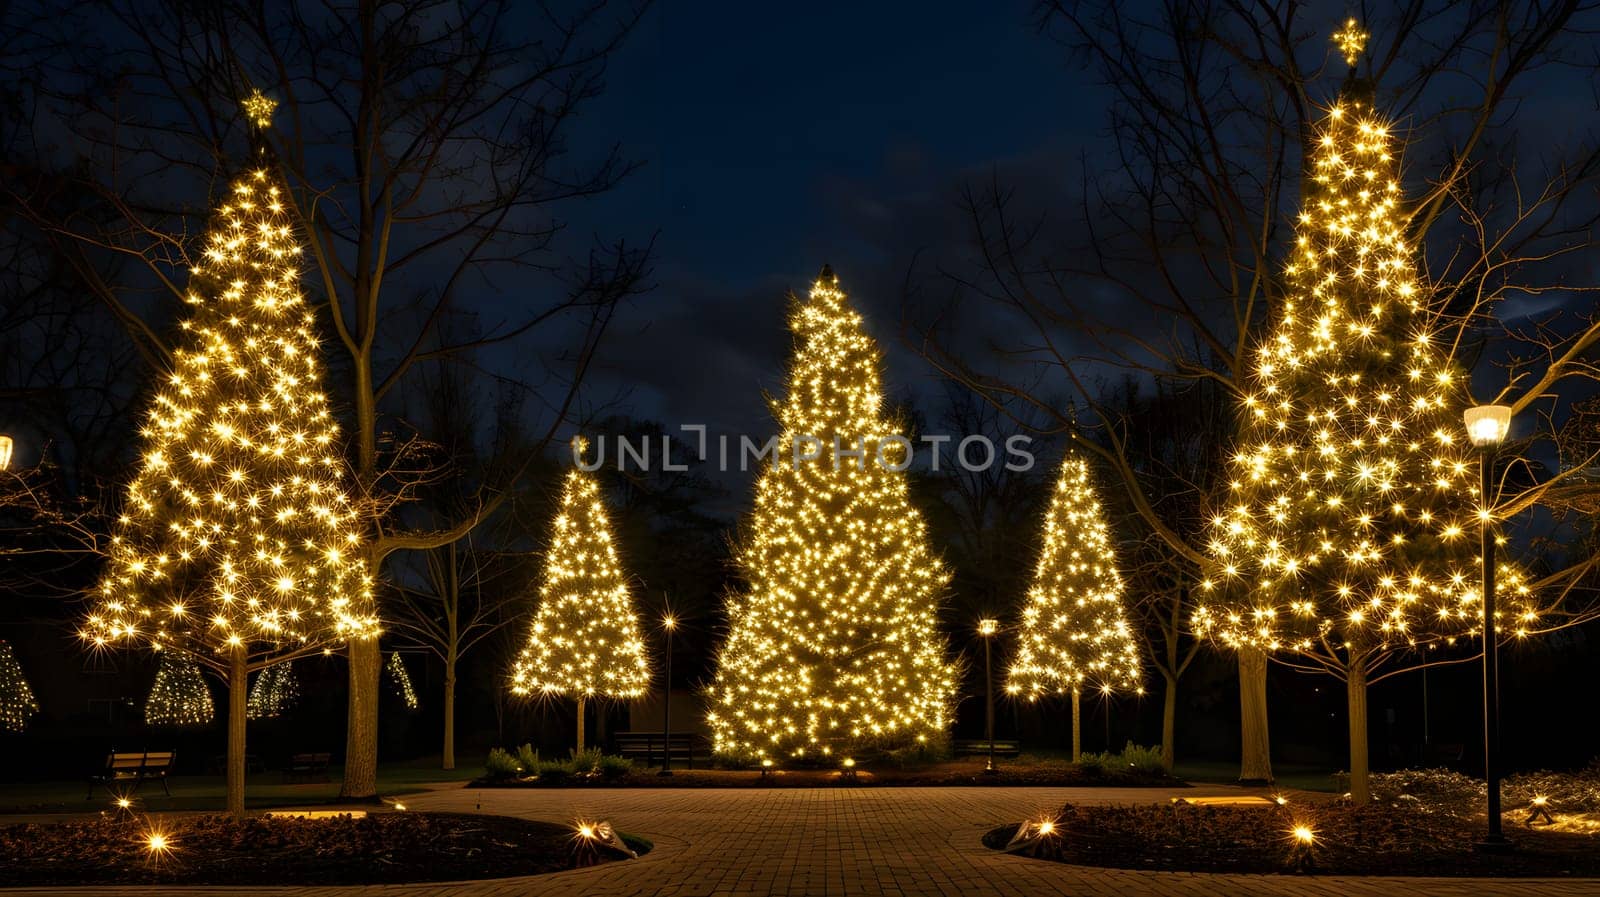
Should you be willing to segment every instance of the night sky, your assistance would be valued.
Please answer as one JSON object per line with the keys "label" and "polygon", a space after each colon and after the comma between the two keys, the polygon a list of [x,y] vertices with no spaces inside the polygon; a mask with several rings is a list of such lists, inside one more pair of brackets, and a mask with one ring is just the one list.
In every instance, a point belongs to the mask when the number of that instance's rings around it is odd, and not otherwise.
{"label": "night sky", "polygon": [[902,284],[915,252],[960,241],[967,235],[959,204],[962,183],[998,171],[1044,187],[1102,127],[1103,95],[1089,73],[1070,66],[1062,49],[1033,29],[1027,3],[997,3],[979,17],[965,3],[752,5],[674,3],[654,6],[611,67],[606,93],[591,106],[585,134],[601,142],[614,136],[644,167],[621,188],[589,205],[575,224],[642,239],[659,228],[656,290],[634,301],[616,322],[588,396],[598,403],[627,390],[623,406],[669,425],[705,422],[713,429],[763,439],[773,431],[760,391],[780,388],[790,340],[784,323],[785,291],[804,293],[822,263],[832,263],[888,352],[891,395],[932,390],[934,373],[899,344]]}

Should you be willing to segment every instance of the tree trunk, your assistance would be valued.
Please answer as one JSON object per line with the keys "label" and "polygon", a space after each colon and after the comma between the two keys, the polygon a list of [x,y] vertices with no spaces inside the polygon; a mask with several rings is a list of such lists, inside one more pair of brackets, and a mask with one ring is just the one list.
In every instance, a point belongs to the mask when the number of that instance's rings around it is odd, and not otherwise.
{"label": "tree trunk", "polygon": [[1175,763],[1175,722],[1177,698],[1178,680],[1170,674],[1163,672],[1165,683],[1162,724],[1161,761],[1166,772],[1170,774],[1173,770]]}
{"label": "tree trunk", "polygon": [[585,699],[580,696],[577,700],[576,725],[576,750],[579,754],[584,750],[585,744]]}
{"label": "tree trunk", "polygon": [[1366,657],[1352,654],[1347,670],[1347,691],[1349,722],[1350,768],[1350,789],[1351,801],[1358,805],[1370,802],[1370,776],[1368,752],[1368,722]]}
{"label": "tree trunk", "polygon": [[1080,691],[1074,687],[1071,698],[1072,706],[1072,736],[1071,740],[1072,752],[1072,760],[1075,764],[1081,760],[1081,712]]}
{"label": "tree trunk", "polygon": [[235,818],[243,818],[245,811],[246,736],[248,693],[248,678],[246,649],[241,645],[233,651],[229,676],[228,731],[226,766],[226,812]]}
{"label": "tree trunk", "polygon": [[444,680],[443,715],[442,770],[454,770],[456,765],[455,750],[455,725],[456,659],[452,657],[447,659]]}
{"label": "tree trunk", "polygon": [[379,678],[382,666],[378,638],[374,637],[352,639],[348,645],[349,673],[348,732],[341,798],[361,800],[375,799],[377,795],[376,781]]}
{"label": "tree trunk", "polygon": [[608,704],[604,699],[597,699],[595,703],[595,713],[596,717],[593,738],[594,745],[603,750],[606,741],[607,715]]}
{"label": "tree trunk", "polygon": [[1266,686],[1267,657],[1263,650],[1254,648],[1240,649],[1238,657],[1241,710],[1241,731],[1242,737],[1240,782],[1244,784],[1268,784],[1274,781],[1271,767]]}

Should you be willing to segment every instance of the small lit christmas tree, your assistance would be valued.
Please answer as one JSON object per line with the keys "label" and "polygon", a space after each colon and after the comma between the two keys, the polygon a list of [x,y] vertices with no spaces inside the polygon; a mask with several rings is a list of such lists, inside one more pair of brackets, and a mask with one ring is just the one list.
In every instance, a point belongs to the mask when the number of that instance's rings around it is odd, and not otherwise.
{"label": "small lit christmas tree", "polygon": [[0,639],[0,728],[19,733],[26,728],[29,718],[39,711],[39,706],[12,648],[8,641]]}
{"label": "small lit christmas tree", "polygon": [[249,693],[247,715],[250,720],[272,719],[285,716],[298,700],[299,686],[292,662],[284,662],[266,668],[258,673]]}
{"label": "small lit christmas tree", "polygon": [[743,761],[832,757],[849,759],[859,751],[928,745],[945,738],[956,678],[937,627],[937,609],[949,577],[928,542],[922,517],[909,500],[904,470],[910,445],[883,412],[879,352],[831,271],[825,267],[805,303],[797,303],[790,320],[797,344],[785,398],[775,407],[781,430],[775,456],[766,463],[757,486],[754,511],[736,553],[748,587],[730,602],[730,635],[718,658],[710,715],[716,753]]}
{"label": "small lit christmas tree", "polygon": [[201,726],[211,723],[215,714],[214,702],[201,670],[194,660],[178,651],[169,649],[160,652],[157,673],[144,707],[145,722],[152,726],[179,727]]}
{"label": "small lit christmas tree", "polygon": [[344,486],[345,466],[337,428],[322,386],[322,359],[313,310],[301,290],[298,221],[264,137],[273,102],[258,93],[243,104],[258,137],[252,168],[234,180],[208,228],[202,256],[192,265],[186,298],[190,311],[141,429],[142,457],[111,541],[106,572],[79,634],[92,647],[146,644],[205,665],[229,687],[227,807],[242,815],[248,674],[346,639],[375,637],[378,629],[363,552],[362,519]]}
{"label": "small lit christmas tree", "polygon": [[1036,574],[1022,614],[1015,660],[1008,674],[1007,692],[1033,701],[1052,694],[1069,694],[1072,704],[1072,753],[1075,762],[1081,755],[1080,695],[1091,688],[1107,695],[1121,690],[1142,694],[1140,651],[1125,616],[1124,589],[1107,523],[1092,482],[1088,463],[1076,453],[1067,456],[1046,518]]}
{"label": "small lit christmas tree", "polygon": [[[567,474],[559,511],[554,520],[539,601],[528,642],[512,671],[512,691],[520,695],[572,696],[577,702],[576,749],[583,751],[585,702],[594,698],[634,699],[644,694],[650,684],[650,670],[638,618],[617,553],[598,480],[576,467]],[[580,455],[587,446],[580,438],[575,446]]]}
{"label": "small lit christmas tree", "polygon": [[[1468,377],[1452,362],[1453,325],[1429,304],[1431,289],[1417,276],[1392,129],[1372,108],[1372,85],[1354,74],[1366,36],[1352,21],[1336,38],[1352,66],[1350,77],[1319,125],[1307,157],[1302,207],[1286,275],[1286,290],[1248,379],[1229,495],[1214,516],[1210,550],[1214,563],[1194,618],[1195,627],[1239,648],[1291,653],[1294,665],[1325,670],[1348,683],[1352,794],[1359,803],[1368,797],[1366,687],[1379,667],[1481,635],[1482,609],[1476,538],[1482,503],[1475,476],[1477,465],[1462,426]],[[1515,632],[1536,617],[1529,590],[1515,568],[1499,567],[1497,594]]]}
{"label": "small lit christmas tree", "polygon": [[388,676],[407,709],[413,711],[419,709],[420,703],[407,668],[399,652],[391,652],[386,663],[386,672]]}

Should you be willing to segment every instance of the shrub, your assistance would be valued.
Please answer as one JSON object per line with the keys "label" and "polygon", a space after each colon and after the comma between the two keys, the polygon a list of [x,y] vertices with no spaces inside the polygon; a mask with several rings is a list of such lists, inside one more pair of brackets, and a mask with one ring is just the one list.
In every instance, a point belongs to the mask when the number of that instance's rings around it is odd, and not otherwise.
{"label": "shrub", "polygon": [[521,766],[524,775],[536,775],[540,768],[540,760],[538,752],[529,744],[525,743],[516,750],[516,762]]}
{"label": "shrub", "polygon": [[579,775],[593,775],[598,769],[604,756],[602,751],[595,746],[581,751],[573,751],[570,755],[568,764],[572,772]]}
{"label": "shrub", "polygon": [[1134,773],[1144,775],[1165,775],[1165,769],[1162,763],[1160,746],[1148,747],[1140,747],[1130,740],[1126,744],[1120,757],[1121,768]]}
{"label": "shrub", "polygon": [[621,756],[605,755],[598,760],[598,772],[603,779],[610,780],[618,779],[630,773],[633,768],[633,762],[629,759]]}
{"label": "shrub", "polygon": [[485,765],[486,777],[493,779],[505,779],[517,776],[521,770],[516,758],[501,748],[492,748],[489,753]]}
{"label": "shrub", "polygon": [[1115,765],[1116,756],[1108,753],[1082,752],[1077,763],[1079,769],[1088,776],[1099,776],[1104,774],[1107,768]]}
{"label": "shrub", "polygon": [[540,780],[547,783],[556,784],[563,782],[572,777],[574,770],[570,763],[563,761],[544,761],[539,765],[537,775]]}

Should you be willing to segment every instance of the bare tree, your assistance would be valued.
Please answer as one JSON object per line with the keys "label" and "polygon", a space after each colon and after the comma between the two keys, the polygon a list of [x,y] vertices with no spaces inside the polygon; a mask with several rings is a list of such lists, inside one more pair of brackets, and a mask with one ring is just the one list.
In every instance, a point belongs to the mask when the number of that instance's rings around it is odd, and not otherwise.
{"label": "bare tree", "polygon": [[[999,182],[966,194],[976,249],[969,264],[947,261],[940,270],[956,301],[978,304],[992,323],[989,351],[976,350],[929,313],[919,330],[925,355],[950,375],[994,401],[1029,398],[1046,414],[1063,415],[1027,385],[1038,379],[1072,388],[1099,432],[1098,455],[1122,481],[1129,505],[1191,579],[1207,562],[1203,531],[1166,520],[1139,469],[1141,449],[1124,411],[1107,405],[1095,387],[1100,378],[1121,371],[1179,392],[1202,383],[1243,398],[1253,350],[1284,290],[1281,264],[1297,199],[1303,149],[1333,81],[1319,82],[1326,66],[1344,70],[1325,37],[1335,23],[1302,21],[1302,8],[1291,0],[1245,5],[1219,0],[1166,0],[1146,15],[1109,2],[1047,2],[1037,5],[1037,25],[1098,75],[1111,93],[1108,146],[1085,159],[1080,204],[1066,236],[1051,229]],[[1503,332],[1529,297],[1593,290],[1572,253],[1592,244],[1600,155],[1591,134],[1566,147],[1518,144],[1513,116],[1541,85],[1593,71],[1597,6],[1578,2],[1448,2],[1408,0],[1365,22],[1374,39],[1360,69],[1378,88],[1377,107],[1410,128],[1408,184],[1428,183],[1411,212],[1410,234],[1426,251],[1429,283],[1461,363],[1469,362],[1485,330]],[[1565,418],[1573,379],[1594,377],[1585,359],[1600,336],[1592,303],[1577,303],[1509,329],[1513,349],[1493,396],[1549,422]],[[1245,742],[1241,778],[1268,778],[1263,655],[1239,653]],[[1554,626],[1585,617],[1592,602],[1571,603],[1572,588],[1587,581],[1593,558],[1578,558],[1541,582]],[[1579,486],[1580,462],[1495,501],[1491,512],[1502,518]],[[1344,678],[1351,659],[1334,650],[1317,668]],[[1426,661],[1398,656],[1388,676]]]}
{"label": "bare tree", "polygon": [[[390,567],[396,595],[388,617],[396,629],[437,656],[444,665],[442,745],[442,769],[456,768],[456,703],[459,668],[463,658],[514,620],[513,608],[533,575],[531,545],[514,512],[515,497],[471,532],[443,546],[395,553]],[[475,515],[477,498],[487,487],[497,494],[516,494],[519,485],[506,477],[524,473],[529,450],[521,426],[521,404],[514,395],[498,397],[489,431],[482,410],[482,384],[464,364],[445,362],[420,372],[411,398],[421,409],[408,417],[440,456],[436,465],[445,475],[417,491],[417,500],[399,513],[423,531],[439,529]]]}

